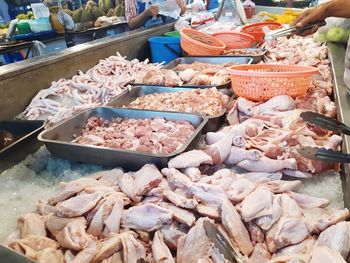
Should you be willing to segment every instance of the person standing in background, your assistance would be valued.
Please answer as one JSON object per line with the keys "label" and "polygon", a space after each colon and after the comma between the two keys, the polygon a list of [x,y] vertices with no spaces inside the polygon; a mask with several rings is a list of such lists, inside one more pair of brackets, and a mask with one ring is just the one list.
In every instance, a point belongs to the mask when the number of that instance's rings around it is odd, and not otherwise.
{"label": "person standing in background", "polygon": [[11,20],[8,10],[8,5],[6,1],[4,0],[0,0],[0,24],[1,22],[4,26],[7,22],[11,21]]}
{"label": "person standing in background", "polygon": [[[313,8],[307,10],[298,16],[292,24],[298,27],[302,27],[309,24],[322,21],[329,17],[350,18],[350,0],[333,0],[328,2],[321,4]],[[344,81],[347,87],[350,88],[350,37],[348,41],[346,53],[345,58],[345,62]],[[309,30],[304,31],[301,35],[305,36],[311,34],[315,33],[318,29],[319,25],[315,25],[314,27]]]}
{"label": "person standing in background", "polygon": [[[159,8],[157,5],[153,5],[146,9],[145,10],[146,3],[141,0],[125,0],[125,16],[129,26],[132,29],[143,26],[147,21],[147,20],[156,18],[159,12]],[[186,5],[183,0],[176,0],[179,5],[181,9],[181,14],[183,14],[186,10]]]}

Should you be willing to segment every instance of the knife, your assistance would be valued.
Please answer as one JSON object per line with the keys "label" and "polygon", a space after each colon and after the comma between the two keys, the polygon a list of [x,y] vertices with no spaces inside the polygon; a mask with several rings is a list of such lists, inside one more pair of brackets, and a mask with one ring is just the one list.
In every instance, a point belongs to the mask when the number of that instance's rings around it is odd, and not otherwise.
{"label": "knife", "polygon": [[242,258],[241,260],[239,256],[232,247],[229,242],[224,236],[217,228],[216,226],[207,220],[206,219],[203,223],[204,228],[207,235],[207,236],[211,242],[213,242],[215,246],[225,258],[226,259],[233,263],[243,263]]}

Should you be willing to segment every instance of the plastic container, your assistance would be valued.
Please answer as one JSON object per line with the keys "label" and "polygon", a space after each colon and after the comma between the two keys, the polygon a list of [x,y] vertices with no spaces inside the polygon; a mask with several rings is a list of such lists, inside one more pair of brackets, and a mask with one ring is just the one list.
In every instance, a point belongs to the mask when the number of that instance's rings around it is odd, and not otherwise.
{"label": "plastic container", "polygon": [[177,31],[172,31],[165,33],[164,36],[171,37],[175,37],[180,38],[180,33]]}
{"label": "plastic container", "polygon": [[149,46],[150,46],[152,62],[155,63],[159,63],[163,62],[167,63],[173,60],[178,57],[182,57],[182,53],[180,45],[180,39],[175,37],[153,37],[149,39],[148,38]]}
{"label": "plastic container", "polygon": [[254,37],[256,41],[258,41],[261,43],[263,43],[265,34],[264,35],[263,29],[264,27],[268,27],[269,29],[274,30],[282,28],[283,26],[282,24],[274,22],[263,22],[259,23],[255,23],[250,25],[244,26],[240,31],[248,34]]}
{"label": "plastic container", "polygon": [[224,51],[226,47],[225,43],[219,39],[210,35],[196,30],[186,28],[181,30],[181,48],[190,55],[197,56],[202,56],[221,55]]}
{"label": "plastic container", "polygon": [[251,48],[252,46],[255,42],[255,38],[251,35],[240,32],[231,31],[228,31],[224,32],[220,32],[212,34],[215,37],[219,39],[226,44],[226,49],[238,49]]}
{"label": "plastic container", "polygon": [[32,33],[31,27],[30,26],[28,22],[20,22],[16,24],[16,26],[19,32],[19,34],[27,34]]}
{"label": "plastic container", "polygon": [[287,95],[294,97],[305,95],[311,83],[313,75],[317,74],[318,70],[317,68],[307,66],[287,65],[265,64],[261,64],[257,65],[239,65],[230,67],[229,71],[231,75],[231,85],[233,90],[237,95],[253,101],[264,101],[278,95]]}

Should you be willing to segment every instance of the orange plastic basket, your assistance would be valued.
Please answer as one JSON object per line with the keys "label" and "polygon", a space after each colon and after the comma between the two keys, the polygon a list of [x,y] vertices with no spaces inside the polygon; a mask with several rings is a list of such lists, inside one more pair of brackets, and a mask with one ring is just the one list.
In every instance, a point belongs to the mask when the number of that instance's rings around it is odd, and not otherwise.
{"label": "orange plastic basket", "polygon": [[287,65],[265,64],[260,64],[256,65],[237,65],[230,67],[229,72],[231,75],[231,83],[233,91],[239,96],[255,101],[264,101],[278,95],[288,95],[292,97],[302,96],[306,93],[311,83],[312,77],[318,72],[317,68],[307,66]]}
{"label": "orange plastic basket", "polygon": [[262,22],[260,23],[256,23],[245,26],[241,29],[241,31],[254,37],[256,41],[258,41],[263,44],[265,35],[262,28],[267,27],[271,30],[275,30],[280,29],[284,26],[282,24],[275,22]]}
{"label": "orange plastic basket", "polygon": [[220,32],[212,34],[215,37],[219,39],[225,43],[227,49],[236,49],[251,48],[255,41],[254,37],[248,34],[242,33],[243,32],[227,31],[223,31],[225,32]]}
{"label": "orange plastic basket", "polygon": [[182,29],[180,33],[181,37],[180,43],[183,50],[190,55],[199,56],[221,55],[224,51],[226,47],[225,43],[218,39],[210,35],[196,30],[186,28]]}

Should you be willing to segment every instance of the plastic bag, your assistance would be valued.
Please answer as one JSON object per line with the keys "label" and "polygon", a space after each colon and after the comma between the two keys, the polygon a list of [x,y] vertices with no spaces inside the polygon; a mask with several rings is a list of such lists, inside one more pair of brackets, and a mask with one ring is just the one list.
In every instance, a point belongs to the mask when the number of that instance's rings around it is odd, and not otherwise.
{"label": "plastic bag", "polygon": [[206,6],[204,2],[205,1],[199,0],[194,0],[190,7],[193,12],[197,12],[206,10]]}
{"label": "plastic bag", "polygon": [[176,31],[181,31],[181,29],[186,28],[190,28],[190,23],[186,20],[184,18],[180,17],[175,24],[174,27]]}
{"label": "plastic bag", "polygon": [[36,33],[39,32],[48,31],[52,30],[51,24],[49,20],[49,18],[43,18],[39,19],[36,19],[28,22],[32,31],[32,32]]}
{"label": "plastic bag", "polygon": [[35,40],[32,42],[34,42],[34,46],[32,48],[31,53],[32,51],[32,56],[34,57],[39,56],[46,55],[45,49],[43,49],[47,46],[46,45],[39,41]]}
{"label": "plastic bag", "polygon": [[350,89],[350,40],[348,40],[348,43],[345,58],[345,63],[344,68],[345,66],[344,75],[344,81],[347,87]]}
{"label": "plastic bag", "polygon": [[321,42],[326,41],[345,43],[347,42],[349,37],[350,31],[350,19],[338,18],[331,17],[326,19],[326,25],[320,28],[314,36],[314,39]]}
{"label": "plastic bag", "polygon": [[180,16],[181,10],[181,9],[178,3],[177,4],[177,0],[154,0],[148,1],[146,0],[146,8],[147,8],[152,5],[157,5],[159,8],[159,14],[162,15],[176,19]]}

